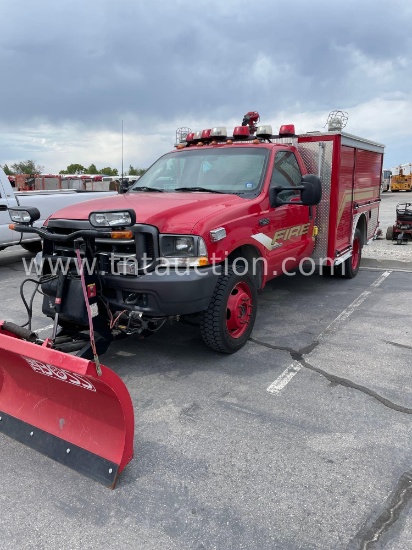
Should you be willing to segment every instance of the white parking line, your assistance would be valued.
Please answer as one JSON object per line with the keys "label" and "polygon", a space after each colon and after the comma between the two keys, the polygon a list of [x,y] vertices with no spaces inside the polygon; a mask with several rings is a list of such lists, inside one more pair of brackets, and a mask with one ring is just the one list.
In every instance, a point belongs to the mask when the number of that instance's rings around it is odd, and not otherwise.
{"label": "white parking line", "polygon": [[293,362],[290,366],[286,368],[283,372],[267,389],[268,392],[275,395],[279,393],[292,379],[301,369],[303,367],[297,362]]}
{"label": "white parking line", "polygon": [[[319,341],[325,337],[325,336],[335,332],[339,325],[351,315],[365,300],[373,291],[375,288],[379,287],[384,280],[393,272],[390,271],[386,271],[375,281],[370,286],[371,290],[366,290],[359,295],[351,304],[336,317],[318,337],[317,340]],[[267,391],[272,394],[277,395],[294,377],[301,369],[302,367],[299,362],[295,361],[288,367],[281,374],[273,383],[268,386]]]}
{"label": "white parking line", "polygon": [[375,288],[379,287],[382,282],[391,274],[391,271],[386,271],[375,281],[370,285],[371,290],[366,290],[359,295],[346,309],[342,311],[340,315],[318,336],[317,341],[321,340],[324,336],[333,333],[337,329],[341,322],[345,320],[354,312],[356,308],[360,306],[365,300],[373,291]]}

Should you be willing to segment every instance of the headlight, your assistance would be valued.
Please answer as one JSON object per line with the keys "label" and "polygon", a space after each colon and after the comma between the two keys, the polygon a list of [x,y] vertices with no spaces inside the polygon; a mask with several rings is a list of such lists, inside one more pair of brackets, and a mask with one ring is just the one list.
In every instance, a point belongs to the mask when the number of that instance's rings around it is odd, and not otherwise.
{"label": "headlight", "polygon": [[12,221],[19,224],[27,224],[32,223],[40,218],[40,213],[38,209],[34,207],[15,207],[9,209],[9,214]]}
{"label": "headlight", "polygon": [[184,267],[191,266],[202,266],[208,264],[208,257],[206,244],[202,238],[198,236],[172,235],[160,235],[160,260],[163,265]]}
{"label": "headlight", "polygon": [[97,227],[103,228],[110,227],[122,227],[133,226],[136,221],[136,213],[132,210],[126,210],[122,211],[102,211],[92,212],[89,216],[89,221],[92,226]]}
{"label": "headlight", "polygon": [[186,255],[193,255],[195,247],[195,244],[193,238],[187,237],[179,237],[175,239],[174,245],[176,252]]}

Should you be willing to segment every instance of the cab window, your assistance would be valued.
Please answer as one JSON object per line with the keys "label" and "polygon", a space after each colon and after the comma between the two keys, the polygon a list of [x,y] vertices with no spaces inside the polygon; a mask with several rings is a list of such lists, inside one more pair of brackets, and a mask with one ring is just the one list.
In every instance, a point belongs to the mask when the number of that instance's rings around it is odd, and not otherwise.
{"label": "cab window", "polygon": [[[294,187],[301,185],[302,174],[295,155],[292,151],[280,151],[276,153],[274,167],[271,180],[271,187],[277,186]],[[291,198],[300,196],[299,190],[293,191],[287,190],[281,192],[278,196],[283,200],[290,200]]]}

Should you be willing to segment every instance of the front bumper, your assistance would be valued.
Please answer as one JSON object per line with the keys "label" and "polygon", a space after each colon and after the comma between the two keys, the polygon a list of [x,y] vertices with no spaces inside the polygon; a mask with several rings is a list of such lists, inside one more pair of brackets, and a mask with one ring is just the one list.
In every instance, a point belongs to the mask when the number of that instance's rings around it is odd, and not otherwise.
{"label": "front bumper", "polygon": [[140,276],[127,276],[106,274],[100,278],[103,285],[103,293],[108,301],[111,308],[117,310],[128,310],[140,312],[150,316],[170,316],[185,315],[204,311],[208,307],[221,271],[221,266],[209,266],[201,268],[181,270],[156,271]]}

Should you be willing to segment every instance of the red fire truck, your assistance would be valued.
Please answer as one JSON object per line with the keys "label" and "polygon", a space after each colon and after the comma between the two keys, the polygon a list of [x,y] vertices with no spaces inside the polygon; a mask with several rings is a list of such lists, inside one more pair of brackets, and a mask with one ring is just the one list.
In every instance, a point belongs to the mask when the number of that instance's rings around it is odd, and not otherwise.
{"label": "red fire truck", "polygon": [[[378,224],[381,176],[384,146],[344,132],[339,127],[332,130],[295,135],[294,125],[283,125],[276,136],[269,125],[257,125],[258,114],[251,111],[229,137],[224,126],[186,133],[185,141],[156,161],[126,193],[68,207],[52,215],[43,229],[32,227],[37,215],[35,209],[15,208],[11,210],[15,231],[35,232],[43,238],[43,271],[39,284],[44,295],[43,313],[55,320],[52,336],[44,342],[27,329],[0,322],[0,371],[14,377],[24,370],[24,385],[36,385],[36,404],[40,394],[48,395],[53,384],[53,407],[58,407],[57,390],[76,392],[88,397],[93,393],[97,430],[100,425],[99,404],[107,408],[107,388],[115,388],[114,373],[99,364],[98,354],[104,352],[113,336],[131,335],[150,336],[168,320],[197,315],[204,343],[215,351],[229,353],[239,350],[251,335],[257,312],[257,293],[270,279],[312,263],[328,274],[352,278],[358,271],[363,247],[374,237]],[[105,481],[110,484],[129,458],[111,459],[117,466]],[[62,432],[42,419],[41,428],[62,438]],[[59,385],[58,377],[80,376],[80,380]],[[20,360],[22,338],[27,360]],[[95,392],[84,390],[89,380]],[[10,413],[21,411],[19,401]],[[104,390],[95,380],[106,381]],[[69,362],[63,359],[69,351],[72,355]],[[87,414],[82,408],[77,419]],[[74,400],[64,399],[64,407]]]}

